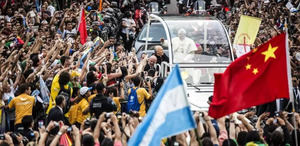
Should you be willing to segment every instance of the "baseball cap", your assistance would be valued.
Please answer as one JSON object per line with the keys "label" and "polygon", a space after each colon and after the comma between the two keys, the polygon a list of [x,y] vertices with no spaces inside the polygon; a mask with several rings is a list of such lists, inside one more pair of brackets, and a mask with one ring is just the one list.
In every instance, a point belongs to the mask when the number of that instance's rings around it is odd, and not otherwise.
{"label": "baseball cap", "polygon": [[92,88],[87,87],[84,87],[80,88],[80,95],[82,95],[82,96],[86,94],[88,91],[92,89]]}

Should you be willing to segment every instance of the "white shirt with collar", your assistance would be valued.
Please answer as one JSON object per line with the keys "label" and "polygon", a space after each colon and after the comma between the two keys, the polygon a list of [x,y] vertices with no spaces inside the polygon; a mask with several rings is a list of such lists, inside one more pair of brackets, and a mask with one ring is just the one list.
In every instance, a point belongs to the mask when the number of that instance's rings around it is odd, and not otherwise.
{"label": "white shirt with collar", "polygon": [[59,106],[57,106],[60,110],[63,114],[63,109]]}

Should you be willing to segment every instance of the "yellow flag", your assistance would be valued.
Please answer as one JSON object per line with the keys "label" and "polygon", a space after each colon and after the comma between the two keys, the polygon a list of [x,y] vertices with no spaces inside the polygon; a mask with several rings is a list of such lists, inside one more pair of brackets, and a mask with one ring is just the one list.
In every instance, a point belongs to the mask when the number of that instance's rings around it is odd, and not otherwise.
{"label": "yellow flag", "polygon": [[261,23],[261,19],[259,18],[248,16],[242,15],[240,19],[239,25],[238,28],[234,41],[233,46],[236,51],[238,57],[250,51],[250,47],[254,42],[256,38],[257,32],[258,34],[259,27]]}

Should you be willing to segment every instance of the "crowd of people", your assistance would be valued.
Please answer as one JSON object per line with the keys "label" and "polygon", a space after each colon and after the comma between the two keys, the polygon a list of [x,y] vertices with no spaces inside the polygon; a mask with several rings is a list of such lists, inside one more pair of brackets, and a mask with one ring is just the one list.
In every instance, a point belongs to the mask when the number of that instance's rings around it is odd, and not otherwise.
{"label": "crowd of people", "polygon": [[[147,4],[151,1],[110,1],[104,0],[99,9],[99,0],[5,0],[0,0],[0,92],[0,146],[27,145],[82,145],[86,146],[99,145],[125,145],[145,116],[148,109],[163,83],[163,79],[158,76],[159,69],[156,64],[169,60],[160,45],[155,46],[155,53],[151,56],[143,55],[138,59],[132,44],[138,33],[146,21]],[[272,110],[268,112],[249,111],[244,113],[237,113],[218,119],[213,119],[209,117],[206,111],[194,112],[194,118],[197,124],[197,128],[181,134],[163,139],[161,145],[202,145],[207,146],[218,145],[223,146],[266,145],[279,146],[296,144],[295,134],[300,138],[300,107],[293,114],[290,109],[277,113]],[[300,63],[297,51],[299,54],[300,36],[299,13],[290,11],[285,7],[286,1],[277,2],[273,0],[268,2],[245,0],[223,5],[230,8],[226,15],[226,22],[230,28],[232,39],[237,28],[240,15],[243,14],[262,18],[262,24],[254,46],[260,45],[283,31],[283,26],[286,18],[289,30],[289,40],[294,91],[296,97],[300,98],[299,84],[300,72]],[[81,44],[78,26],[81,8],[85,11],[88,37],[86,44]],[[293,6],[297,5],[300,1],[292,1]],[[288,105],[285,101],[283,107]],[[300,106],[298,102],[295,106]]]}

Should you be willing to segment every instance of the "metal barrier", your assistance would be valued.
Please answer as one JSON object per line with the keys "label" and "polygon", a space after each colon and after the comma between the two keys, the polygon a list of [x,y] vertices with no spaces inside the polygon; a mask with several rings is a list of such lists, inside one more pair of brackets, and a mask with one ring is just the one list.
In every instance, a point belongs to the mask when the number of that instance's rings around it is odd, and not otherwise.
{"label": "metal barrier", "polygon": [[160,76],[163,78],[167,77],[168,69],[169,67],[171,70],[170,65],[168,62],[163,61],[161,64],[161,68],[160,72],[161,70]]}

